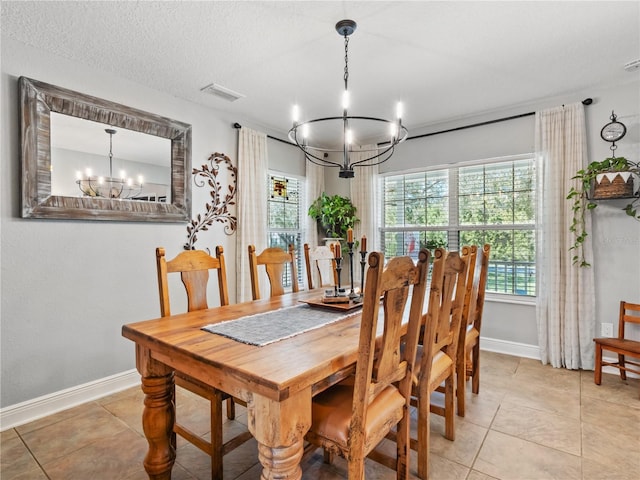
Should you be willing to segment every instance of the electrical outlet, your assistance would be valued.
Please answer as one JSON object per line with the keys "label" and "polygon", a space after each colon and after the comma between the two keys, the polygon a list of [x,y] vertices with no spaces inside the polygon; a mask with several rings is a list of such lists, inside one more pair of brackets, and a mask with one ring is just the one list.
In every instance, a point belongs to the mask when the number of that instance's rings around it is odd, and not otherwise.
{"label": "electrical outlet", "polygon": [[613,324],[611,323],[601,323],[601,336],[606,337],[613,337]]}

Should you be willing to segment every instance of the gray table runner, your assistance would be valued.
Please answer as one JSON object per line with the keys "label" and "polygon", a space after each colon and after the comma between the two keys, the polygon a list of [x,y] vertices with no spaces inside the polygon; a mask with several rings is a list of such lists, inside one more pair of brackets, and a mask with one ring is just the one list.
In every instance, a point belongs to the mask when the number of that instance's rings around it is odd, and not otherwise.
{"label": "gray table runner", "polygon": [[270,312],[252,315],[233,320],[212,324],[202,327],[202,329],[211,333],[218,334],[249,345],[262,346],[312,330],[348,317],[356,312],[347,313],[315,308],[305,304],[284,308]]}

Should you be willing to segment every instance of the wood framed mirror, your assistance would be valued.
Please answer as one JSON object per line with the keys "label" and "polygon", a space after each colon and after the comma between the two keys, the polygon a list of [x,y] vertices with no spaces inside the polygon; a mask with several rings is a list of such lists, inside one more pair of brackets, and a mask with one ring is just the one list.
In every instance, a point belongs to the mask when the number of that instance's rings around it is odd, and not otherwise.
{"label": "wood framed mirror", "polygon": [[[22,209],[22,218],[80,219],[121,221],[184,222],[191,218],[191,125],[115,103],[24,77],[19,78],[21,110]],[[80,143],[94,143],[99,145],[100,156],[111,177],[112,149],[118,139],[141,134],[130,142],[138,147],[165,140],[166,160],[158,159],[158,165],[145,166],[150,171],[164,171],[166,179],[152,184],[164,190],[163,194],[149,194],[142,191],[128,199],[114,195],[103,195],[80,188],[79,178],[65,178],[66,183],[75,182],[77,189],[54,187],[52,172],[68,172],[70,161],[56,154],[56,163],[52,162],[52,151],[58,151],[59,142],[54,137],[64,131],[62,127],[52,128],[52,124],[60,125],[70,119],[72,135]],[[72,149],[74,158],[90,159],[93,155],[83,147],[70,147],[63,145],[60,149]],[[87,127],[102,132],[95,142],[86,142],[89,135],[77,121],[86,121]],[[128,165],[142,165],[147,160],[135,161],[127,160]],[[120,136],[111,134],[107,135],[110,131],[121,132]],[[96,182],[105,178],[95,175]]]}

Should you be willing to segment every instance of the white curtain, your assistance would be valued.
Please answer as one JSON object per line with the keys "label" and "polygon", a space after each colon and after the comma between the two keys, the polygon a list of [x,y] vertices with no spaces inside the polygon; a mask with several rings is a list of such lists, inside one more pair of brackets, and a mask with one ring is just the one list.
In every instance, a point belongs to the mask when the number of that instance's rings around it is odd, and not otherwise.
{"label": "white curtain", "polygon": [[[379,222],[379,205],[377,184],[378,174],[378,165],[366,167],[356,167],[354,177],[351,181],[350,190],[351,200],[357,210],[357,215],[360,221],[354,228],[354,237],[359,241],[364,234],[367,239],[367,251],[377,251],[380,245],[378,228]],[[357,161],[365,157],[365,153],[357,152],[352,153],[352,161]],[[361,147],[363,149],[370,149],[375,148],[375,145],[366,145]]]}
{"label": "white curtain", "polygon": [[302,214],[306,221],[306,242],[311,246],[319,245],[317,226],[317,221],[312,218],[307,214],[309,207],[321,194],[325,190],[324,173],[325,168],[306,160],[306,178],[305,201]]}
{"label": "white curtain", "polygon": [[[574,234],[568,230],[573,217],[571,202],[566,199],[571,186],[577,186],[577,181],[571,179],[577,171],[587,165],[586,134],[584,108],[580,102],[570,105],[541,111],[536,114],[536,145],[538,189],[538,214],[537,251],[538,291],[536,312],[540,352],[542,363],[570,369],[594,369],[594,353],[595,307],[593,270],[572,264],[573,251],[568,251],[574,242]],[[593,256],[591,243],[588,236],[584,245],[586,262],[591,262]],[[587,212],[587,228],[590,229],[591,217]]]}
{"label": "white curtain", "polygon": [[248,261],[248,245],[252,244],[256,246],[257,253],[266,248],[267,216],[267,177],[268,167],[267,138],[266,134],[242,127],[239,131],[238,148],[238,179],[237,215],[238,219],[236,251],[237,258],[236,265],[236,298],[237,302],[248,301],[252,299],[250,276]]}

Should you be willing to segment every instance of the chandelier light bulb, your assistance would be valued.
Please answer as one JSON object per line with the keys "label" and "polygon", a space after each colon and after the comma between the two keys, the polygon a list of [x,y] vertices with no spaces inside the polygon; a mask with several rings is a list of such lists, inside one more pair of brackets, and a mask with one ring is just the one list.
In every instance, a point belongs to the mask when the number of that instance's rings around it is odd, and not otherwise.
{"label": "chandelier light bulb", "polygon": [[403,113],[403,104],[400,102],[398,102],[396,106],[396,117],[399,121],[402,119]]}
{"label": "chandelier light bulb", "polygon": [[346,131],[345,140],[345,142],[349,145],[351,145],[353,142],[353,131],[349,129],[349,130]]}
{"label": "chandelier light bulb", "polygon": [[77,180],[81,180],[82,179],[82,175],[81,171],[76,171],[76,178]]}
{"label": "chandelier light bulb", "polygon": [[398,132],[398,128],[396,123],[391,123],[389,124],[390,128],[390,135],[392,139],[396,138]]}
{"label": "chandelier light bulb", "polygon": [[144,177],[141,175],[139,175],[138,178],[138,182],[141,186],[143,183]]}
{"label": "chandelier light bulb", "polygon": [[294,124],[296,124],[299,122],[300,114],[299,107],[297,104],[293,106],[292,111],[292,119]]}
{"label": "chandelier light bulb", "polygon": [[342,99],[342,106],[345,110],[349,108],[350,99],[350,95],[348,90],[344,90],[343,92]]}
{"label": "chandelier light bulb", "polygon": [[85,171],[87,177],[91,177],[92,176],[92,172],[91,168],[87,168]]}
{"label": "chandelier light bulb", "polygon": [[102,176],[98,177],[98,184],[102,185],[103,183],[104,185],[104,178],[105,177]]}
{"label": "chandelier light bulb", "polygon": [[303,139],[309,138],[308,137],[310,128],[308,124],[304,124],[302,127],[302,133]]}
{"label": "chandelier light bulb", "polygon": [[120,170],[120,177],[123,181],[126,177],[126,171],[124,170]]}

